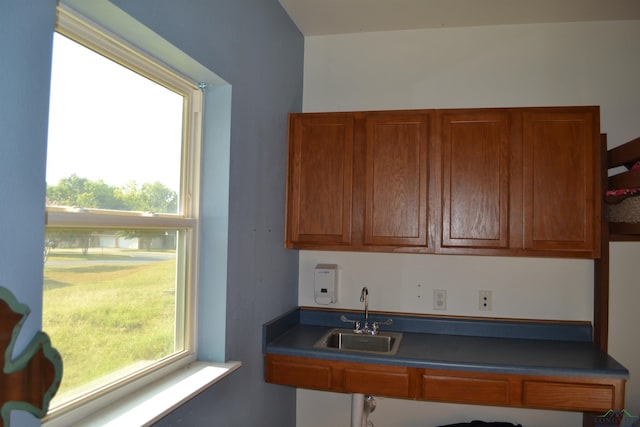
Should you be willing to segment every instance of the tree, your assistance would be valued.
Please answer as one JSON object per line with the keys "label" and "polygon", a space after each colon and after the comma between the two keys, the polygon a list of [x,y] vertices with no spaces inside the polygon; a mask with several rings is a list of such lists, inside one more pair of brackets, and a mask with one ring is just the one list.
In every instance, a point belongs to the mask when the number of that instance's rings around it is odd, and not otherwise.
{"label": "tree", "polygon": [[178,196],[175,192],[159,182],[138,184],[134,180],[120,187],[108,185],[102,180],[93,181],[73,174],[67,178],[62,178],[56,186],[47,185],[47,204],[51,206],[72,206],[86,208],[122,210],[162,213],[176,213]]}
{"label": "tree", "polygon": [[[125,185],[119,188],[117,192],[129,210],[158,213],[177,213],[177,194],[159,182],[151,183],[144,183],[139,187],[135,181],[131,181]],[[164,230],[126,230],[119,233],[122,237],[138,239],[138,244],[140,249],[151,250],[154,240],[163,242],[160,249],[164,249],[170,246],[167,242],[166,234]]]}
{"label": "tree", "polygon": [[159,182],[149,184],[149,183],[142,184],[141,192],[148,208],[148,211],[160,213],[177,213],[177,194],[173,191],[169,189]]}
{"label": "tree", "polygon": [[47,186],[47,197],[49,205],[66,206],[74,206],[86,208],[111,209],[121,210],[125,208],[123,201],[117,198],[116,192],[117,188],[106,184],[103,180],[91,181],[73,174],[70,177],[61,179],[56,186]]}
{"label": "tree", "polygon": [[89,230],[75,229],[47,229],[45,235],[45,263],[48,258],[50,252],[52,248],[61,247],[66,247],[81,248],[83,255],[87,255],[92,241],[93,232]]}
{"label": "tree", "polygon": [[140,186],[134,181],[130,182],[116,190],[117,196],[124,204],[128,210],[161,213],[177,213],[177,194],[159,182],[151,183],[145,183]]}
{"label": "tree", "polygon": [[[105,209],[162,213],[176,213],[178,197],[176,193],[159,182],[138,184],[134,180],[120,187],[108,185],[102,180],[93,181],[73,174],[60,180],[57,185],[47,187],[47,206],[64,206],[84,208]],[[47,230],[47,242],[45,246],[45,261],[51,248],[60,243],[74,247],[80,247],[85,256],[91,244],[91,238],[94,232],[90,230]],[[126,230],[118,234],[130,238],[138,238],[140,248],[150,249],[153,241],[160,238],[166,244],[167,238],[164,230]]]}

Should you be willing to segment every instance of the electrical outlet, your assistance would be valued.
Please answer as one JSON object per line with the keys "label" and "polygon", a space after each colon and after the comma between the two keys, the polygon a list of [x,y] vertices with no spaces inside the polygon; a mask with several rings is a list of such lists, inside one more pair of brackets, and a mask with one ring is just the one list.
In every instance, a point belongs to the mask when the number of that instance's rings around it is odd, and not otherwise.
{"label": "electrical outlet", "polygon": [[479,293],[479,310],[482,311],[491,311],[492,309],[492,291],[488,290],[480,290]]}
{"label": "electrical outlet", "polygon": [[433,309],[436,310],[446,310],[446,304],[447,294],[446,290],[443,290],[437,289],[433,291]]}

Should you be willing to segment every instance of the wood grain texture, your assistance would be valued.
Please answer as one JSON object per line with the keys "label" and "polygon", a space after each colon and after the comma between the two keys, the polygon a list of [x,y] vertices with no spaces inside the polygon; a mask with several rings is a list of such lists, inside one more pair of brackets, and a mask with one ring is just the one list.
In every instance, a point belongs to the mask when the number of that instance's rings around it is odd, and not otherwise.
{"label": "wood grain texture", "polygon": [[510,401],[509,396],[509,387],[510,383],[508,379],[497,379],[464,377],[453,375],[434,375],[424,374],[422,377],[422,393],[421,397],[423,400],[449,402],[474,404],[497,405],[502,406],[509,405]]}
{"label": "wood grain texture", "polygon": [[349,244],[351,236],[351,217],[353,161],[353,118],[347,115],[313,115],[309,116],[294,115],[290,116],[290,130],[292,134],[289,156],[287,246],[297,242],[312,242],[318,244]]}
{"label": "wood grain texture", "polygon": [[427,369],[366,363],[350,362],[282,355],[265,354],[265,381],[272,383],[304,388],[346,393],[360,393],[407,399],[497,406],[520,407],[602,413],[610,409],[624,409],[625,379],[571,376],[572,377],[499,373],[441,369]]}
{"label": "wood grain texture", "polygon": [[369,366],[364,368],[349,367],[345,367],[344,372],[344,390],[355,393],[359,393],[370,394],[370,390],[374,390],[383,391],[386,396],[393,397],[407,398],[411,396],[410,379],[409,370],[401,367],[374,367]]}
{"label": "wood grain texture", "polygon": [[567,409],[583,411],[592,411],[596,408],[606,408],[611,409],[616,405],[615,400],[615,387],[610,385],[586,384],[571,382],[554,382],[528,381],[523,382],[523,405],[528,407],[550,409]]}
{"label": "wood grain texture", "polygon": [[524,239],[525,249],[538,250],[576,251],[585,253],[595,257],[599,257],[600,213],[600,169],[599,130],[597,109],[588,110],[585,106],[585,111],[567,112],[528,111],[523,114],[524,170]]}
{"label": "wood grain texture", "polygon": [[427,188],[429,115],[371,114],[366,117],[366,154],[364,244],[370,245],[427,246],[427,209],[429,193]]}
{"label": "wood grain texture", "polygon": [[391,252],[589,258],[599,258],[602,214],[598,107],[538,107],[530,108],[423,110],[290,114],[289,163],[287,190],[286,247],[300,249],[345,250],[369,252]]}
{"label": "wood grain texture", "polygon": [[607,164],[608,168],[612,168],[634,162],[640,160],[640,137],[639,137],[611,149],[608,153],[607,160],[608,158]]}
{"label": "wood grain texture", "polygon": [[507,248],[509,244],[510,163],[509,116],[506,112],[464,112],[443,114],[441,121],[441,139],[443,148],[442,241],[442,247],[478,247]]}
{"label": "wood grain texture", "polygon": [[6,288],[0,286],[0,365],[2,369],[0,373],[0,409],[1,407],[0,427],[9,423],[9,415],[12,410],[25,410],[38,418],[42,418],[46,415],[51,400],[58,390],[62,379],[63,366],[61,357],[57,350],[51,346],[51,342],[47,334],[38,330],[23,350],[14,355],[14,347],[23,324],[30,311],[29,307],[17,301],[13,293]]}

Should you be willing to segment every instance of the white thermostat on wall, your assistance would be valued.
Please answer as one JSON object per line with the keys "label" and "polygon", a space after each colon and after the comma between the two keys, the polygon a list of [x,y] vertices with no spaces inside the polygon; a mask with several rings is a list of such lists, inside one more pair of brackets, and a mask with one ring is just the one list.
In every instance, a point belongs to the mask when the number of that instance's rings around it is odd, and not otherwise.
{"label": "white thermostat on wall", "polygon": [[317,264],[314,273],[314,298],[317,304],[325,305],[337,302],[338,267],[336,264]]}

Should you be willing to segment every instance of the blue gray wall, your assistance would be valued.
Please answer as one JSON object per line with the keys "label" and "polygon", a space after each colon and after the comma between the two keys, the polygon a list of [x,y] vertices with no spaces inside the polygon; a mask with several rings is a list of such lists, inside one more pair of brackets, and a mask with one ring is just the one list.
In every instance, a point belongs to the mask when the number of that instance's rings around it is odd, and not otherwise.
{"label": "blue gray wall", "polygon": [[[157,426],[295,426],[295,390],[263,383],[260,324],[297,305],[297,253],[283,249],[287,126],[287,111],[301,111],[304,39],[276,0],[192,0],[184,3],[171,0],[114,0],[115,4],[231,84],[232,92],[229,216],[229,249],[227,295],[226,358],[243,362],[241,369],[193,399],[159,422]],[[52,30],[55,22],[55,0],[0,0],[0,286],[6,286],[33,309],[23,332],[28,337],[40,328],[42,300],[42,251],[44,212],[46,139]],[[40,425],[27,415],[19,414],[16,426]],[[204,182],[203,196],[215,186]],[[199,328],[213,328],[221,326],[201,324]]]}
{"label": "blue gray wall", "polygon": [[226,353],[228,359],[240,360],[243,364],[240,370],[184,405],[172,414],[159,422],[157,426],[263,426],[283,427],[295,425],[295,390],[264,383],[261,347],[261,324],[297,305],[297,253],[283,249],[287,126],[287,111],[301,111],[304,39],[276,0],[231,0],[176,2],[172,0],[115,0],[115,4],[180,49],[227,81],[232,86],[229,245],[227,300]]}
{"label": "blue gray wall", "polygon": [[[15,351],[19,353],[42,325],[42,272],[44,225],[45,165],[52,35],[55,22],[55,1],[0,0],[0,285],[12,291],[19,301],[29,305],[32,311],[22,328]],[[40,426],[38,420],[25,413],[12,414],[12,426]]]}

